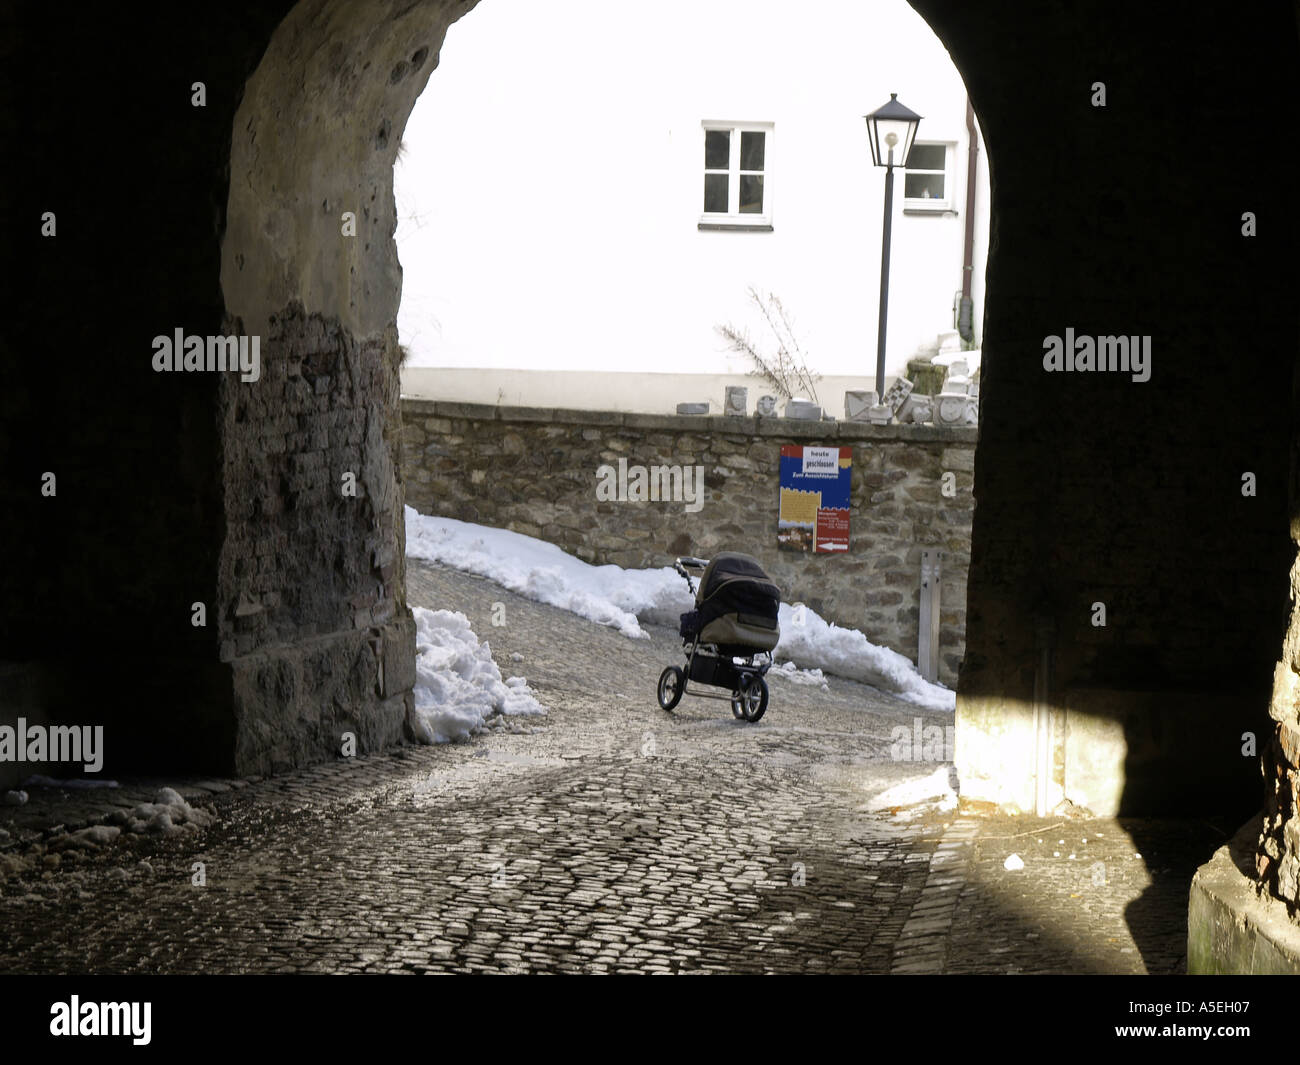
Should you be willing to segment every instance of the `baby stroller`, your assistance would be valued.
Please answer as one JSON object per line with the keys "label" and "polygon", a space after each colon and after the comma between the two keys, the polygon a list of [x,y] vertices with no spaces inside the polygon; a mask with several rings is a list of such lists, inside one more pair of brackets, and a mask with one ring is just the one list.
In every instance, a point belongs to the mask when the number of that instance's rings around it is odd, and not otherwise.
{"label": "baby stroller", "polygon": [[[764,676],[772,664],[772,653],[779,640],[778,614],[780,592],[755,559],[742,553],[724,552],[709,561],[688,557],[676,558],[674,566],[694,593],[696,609],[682,615],[679,629],[686,655],[686,670],[669,665],[660,676],[657,693],[660,707],[672,711],[684,693],[709,698],[730,698],[734,717],[756,723],[766,711],[769,692]],[[728,690],[729,695],[688,689],[688,681]],[[697,591],[688,570],[703,571]]]}

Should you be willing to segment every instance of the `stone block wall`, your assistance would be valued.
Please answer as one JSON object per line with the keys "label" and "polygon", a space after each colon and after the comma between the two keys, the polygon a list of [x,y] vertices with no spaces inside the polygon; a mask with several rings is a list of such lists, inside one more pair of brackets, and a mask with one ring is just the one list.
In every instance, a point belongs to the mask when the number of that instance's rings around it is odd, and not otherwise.
{"label": "stone block wall", "polygon": [[[223,381],[222,424],[224,440],[226,538],[219,574],[222,599],[218,620],[223,661],[263,646],[388,622],[404,599],[395,536],[398,512],[394,462],[385,439],[384,397],[394,371],[387,363],[382,338],[359,341],[335,323],[293,307],[275,319],[263,350],[262,378],[254,383]],[[330,574],[329,582],[319,579],[322,568]]]}
{"label": "stone block wall", "polygon": [[219,416],[223,442],[226,534],[219,566],[215,624],[220,638],[220,659],[233,667],[236,765],[262,773],[336,754],[342,732],[353,732],[364,751],[400,740],[414,678],[414,627],[405,603],[403,556],[399,550],[402,505],[396,458],[400,443],[395,339],[389,334],[359,340],[338,322],[291,305],[273,319],[262,350],[261,378],[250,385],[232,377],[222,382]]}
{"label": "stone block wall", "polygon": [[[871,640],[917,660],[921,548],[942,550],[940,680],[954,686],[963,653],[976,429],[799,421],[780,418],[665,416],[456,404],[404,398],[402,462],[407,501],[421,512],[510,529],[550,541],[590,563],[638,567],[670,565],[675,556],[738,550],[757,556],[790,601],[801,601],[836,624],[862,629]],[[848,555],[804,554],[776,548],[780,448],[784,444],[853,446],[851,537]],[[691,514],[683,502],[598,501],[598,468],[627,465],[704,467],[703,507]],[[955,497],[941,495],[942,473],[954,473]]]}

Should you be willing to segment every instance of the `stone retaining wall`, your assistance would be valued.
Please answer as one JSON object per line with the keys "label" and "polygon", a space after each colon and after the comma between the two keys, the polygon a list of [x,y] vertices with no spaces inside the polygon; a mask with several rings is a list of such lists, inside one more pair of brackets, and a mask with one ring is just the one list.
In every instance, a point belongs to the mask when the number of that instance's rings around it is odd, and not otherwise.
{"label": "stone retaining wall", "polygon": [[[510,529],[553,542],[588,562],[629,567],[664,566],[680,555],[708,556],[728,548],[757,556],[790,601],[801,601],[836,624],[862,629],[872,640],[917,659],[921,549],[930,546],[942,550],[940,680],[954,686],[964,648],[975,430],[970,428],[799,421],[780,418],[666,416],[461,404],[403,398],[403,473],[407,502],[421,512]],[[853,446],[851,538],[848,555],[809,555],[777,549],[779,448],[786,443]],[[598,469],[624,459],[630,465],[704,467],[703,505],[693,514],[683,502],[620,502],[597,500]],[[955,495],[950,499],[941,493],[942,473],[954,473]]]}

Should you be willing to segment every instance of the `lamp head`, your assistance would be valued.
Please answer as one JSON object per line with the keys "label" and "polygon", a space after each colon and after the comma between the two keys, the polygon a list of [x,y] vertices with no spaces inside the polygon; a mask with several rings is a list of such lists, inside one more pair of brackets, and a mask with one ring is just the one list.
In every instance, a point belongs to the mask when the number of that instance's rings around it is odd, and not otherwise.
{"label": "lamp head", "polygon": [[919,122],[922,117],[897,101],[897,94],[891,94],[890,101],[865,117],[868,127],[870,145],[874,166],[906,166]]}

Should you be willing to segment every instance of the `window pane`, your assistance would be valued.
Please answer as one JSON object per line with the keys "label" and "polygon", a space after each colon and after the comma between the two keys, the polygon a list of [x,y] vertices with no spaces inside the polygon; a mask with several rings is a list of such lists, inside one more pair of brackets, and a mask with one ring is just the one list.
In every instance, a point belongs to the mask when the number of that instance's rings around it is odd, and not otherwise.
{"label": "window pane", "polygon": [[908,170],[945,170],[946,149],[945,145],[930,145],[914,144],[908,159]]}
{"label": "window pane", "polygon": [[763,213],[763,175],[740,175],[740,205],[739,209],[741,213],[752,213],[759,214]]}
{"label": "window pane", "polygon": [[741,131],[741,147],[740,170],[746,170],[759,171],[764,170],[765,138],[765,133],[752,131]]}
{"label": "window pane", "polygon": [[706,154],[705,165],[706,169],[727,169],[730,164],[730,131],[724,130],[707,130],[705,145]]}
{"label": "window pane", "polygon": [[944,176],[939,174],[918,174],[907,172],[905,179],[905,197],[915,199],[937,199],[941,200],[945,198],[944,186],[945,180]]}
{"label": "window pane", "polygon": [[728,209],[728,194],[729,190],[727,174],[705,174],[704,212],[726,213]]}

